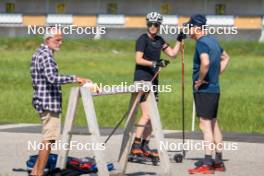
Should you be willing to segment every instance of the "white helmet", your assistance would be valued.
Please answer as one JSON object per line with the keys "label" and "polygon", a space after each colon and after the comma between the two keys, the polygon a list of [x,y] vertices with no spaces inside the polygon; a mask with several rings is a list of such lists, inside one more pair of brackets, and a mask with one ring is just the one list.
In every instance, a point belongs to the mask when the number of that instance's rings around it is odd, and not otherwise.
{"label": "white helmet", "polygon": [[163,20],[163,19],[162,15],[157,12],[151,12],[147,14],[146,19],[147,22],[152,22],[161,24]]}

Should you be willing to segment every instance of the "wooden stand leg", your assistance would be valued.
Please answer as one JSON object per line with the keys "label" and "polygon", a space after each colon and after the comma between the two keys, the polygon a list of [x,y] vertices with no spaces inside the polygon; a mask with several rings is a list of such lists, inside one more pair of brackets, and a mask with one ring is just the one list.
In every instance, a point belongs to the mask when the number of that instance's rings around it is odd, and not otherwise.
{"label": "wooden stand leg", "polygon": [[[99,124],[98,126],[96,115],[94,106],[91,94],[88,90],[87,92],[87,88],[80,88],[81,92],[82,99],[88,125],[88,130],[90,131],[91,135],[91,142],[96,144],[100,142],[100,137]],[[96,161],[98,170],[98,175],[101,176],[105,176],[109,175],[109,173],[105,159],[102,151],[94,151]]]}
{"label": "wooden stand leg", "polygon": [[133,129],[135,122],[135,118],[139,101],[142,94],[142,92],[138,92],[140,93],[133,93],[130,101],[128,117],[126,122],[125,129],[122,141],[120,152],[118,160],[122,175],[124,175],[126,170],[127,165],[128,155],[131,149],[133,137]]}
{"label": "wooden stand leg", "polygon": [[162,169],[163,173],[159,174],[160,175],[164,175],[169,176],[170,174],[170,164],[168,154],[166,150],[161,148],[160,146],[160,142],[164,142],[164,137],[161,125],[160,117],[157,105],[154,94],[153,92],[150,92],[147,98],[147,101],[149,105],[150,109],[150,113],[151,123],[153,131],[152,131],[154,135],[154,141],[158,150],[159,155],[160,159],[160,166]]}
{"label": "wooden stand leg", "polygon": [[[62,137],[62,144],[69,144],[71,139],[71,135],[69,134],[71,131],[73,126],[75,114],[78,103],[79,95],[80,95],[79,88],[76,87],[71,89],[70,96],[68,104],[67,112],[66,114],[64,126]],[[66,164],[67,157],[69,152],[69,150],[63,150],[63,149],[59,151],[57,166],[57,167],[61,168],[65,168]]]}

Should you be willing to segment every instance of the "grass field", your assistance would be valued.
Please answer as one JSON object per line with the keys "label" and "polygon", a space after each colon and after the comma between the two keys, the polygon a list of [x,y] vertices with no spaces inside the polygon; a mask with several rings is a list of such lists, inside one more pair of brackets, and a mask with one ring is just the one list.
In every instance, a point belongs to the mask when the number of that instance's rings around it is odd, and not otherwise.
{"label": "grass field", "polygon": [[[264,133],[264,80],[263,76],[264,64],[264,44],[260,44],[252,42],[237,42],[220,42],[231,57],[231,62],[225,74],[221,76],[221,97],[219,113],[219,118],[221,126],[225,131],[255,133]],[[134,67],[134,41],[123,41],[100,40],[96,41],[88,40],[65,40],[60,52],[55,55],[60,68],[60,72],[66,74],[74,74],[89,78],[98,83],[109,84],[119,84],[125,81],[132,83]],[[24,38],[22,39],[0,39],[0,77],[1,81],[0,88],[1,93],[0,100],[0,123],[39,123],[39,119],[31,104],[32,93],[31,82],[29,71],[29,66],[33,52],[39,46],[41,39]],[[180,96],[180,81],[181,77],[180,73],[181,69],[180,60],[176,59],[167,68],[163,70],[160,76],[160,84],[171,84],[173,89],[172,93],[161,93],[160,96],[159,108],[163,125],[167,129],[181,129]],[[95,103],[98,120],[101,126],[108,127],[112,127],[121,117],[127,107],[130,95],[120,95],[109,97],[99,97],[95,98]],[[185,48],[186,52],[185,58],[186,62],[186,129],[191,129],[192,97],[191,82],[192,62],[192,58],[194,47],[194,41],[188,41]],[[63,87],[64,98],[63,102],[64,116],[68,99],[70,87],[74,85],[67,85]],[[84,114],[80,106],[77,114],[79,118],[76,122],[79,126],[85,124]]]}

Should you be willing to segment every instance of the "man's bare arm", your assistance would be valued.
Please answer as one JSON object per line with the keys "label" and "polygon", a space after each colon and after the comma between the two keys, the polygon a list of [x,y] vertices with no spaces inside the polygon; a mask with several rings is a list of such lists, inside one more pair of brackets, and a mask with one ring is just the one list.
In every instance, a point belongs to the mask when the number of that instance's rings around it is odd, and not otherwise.
{"label": "man's bare arm", "polygon": [[220,67],[220,73],[223,73],[227,67],[228,64],[230,59],[229,55],[224,51],[223,52],[221,56]]}
{"label": "man's bare arm", "polygon": [[195,81],[195,83],[194,87],[197,91],[201,85],[205,83],[207,84],[208,83],[204,80],[205,78],[207,73],[208,73],[210,61],[209,60],[209,55],[207,53],[203,53],[200,55],[201,65],[200,63],[200,68],[199,77],[197,81]]}
{"label": "man's bare arm", "polygon": [[209,56],[207,53],[202,53],[200,56],[201,64],[200,66],[199,79],[197,80],[204,81],[204,79],[209,69],[209,63],[210,65]]}

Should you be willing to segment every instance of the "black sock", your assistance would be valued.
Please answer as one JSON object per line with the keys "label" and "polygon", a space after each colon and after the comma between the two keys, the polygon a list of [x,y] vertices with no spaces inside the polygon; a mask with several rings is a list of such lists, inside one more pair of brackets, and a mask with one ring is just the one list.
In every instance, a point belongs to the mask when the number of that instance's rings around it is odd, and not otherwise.
{"label": "black sock", "polygon": [[140,144],[141,142],[141,138],[139,138],[135,137],[134,143]]}
{"label": "black sock", "polygon": [[149,144],[149,140],[143,139],[142,141],[142,145],[146,145],[144,144],[148,145]]}
{"label": "black sock", "polygon": [[218,152],[220,153],[216,152],[215,155],[215,162],[218,163],[222,162],[222,152]]}
{"label": "black sock", "polygon": [[213,165],[212,155],[205,155],[204,159],[203,164],[211,166]]}

